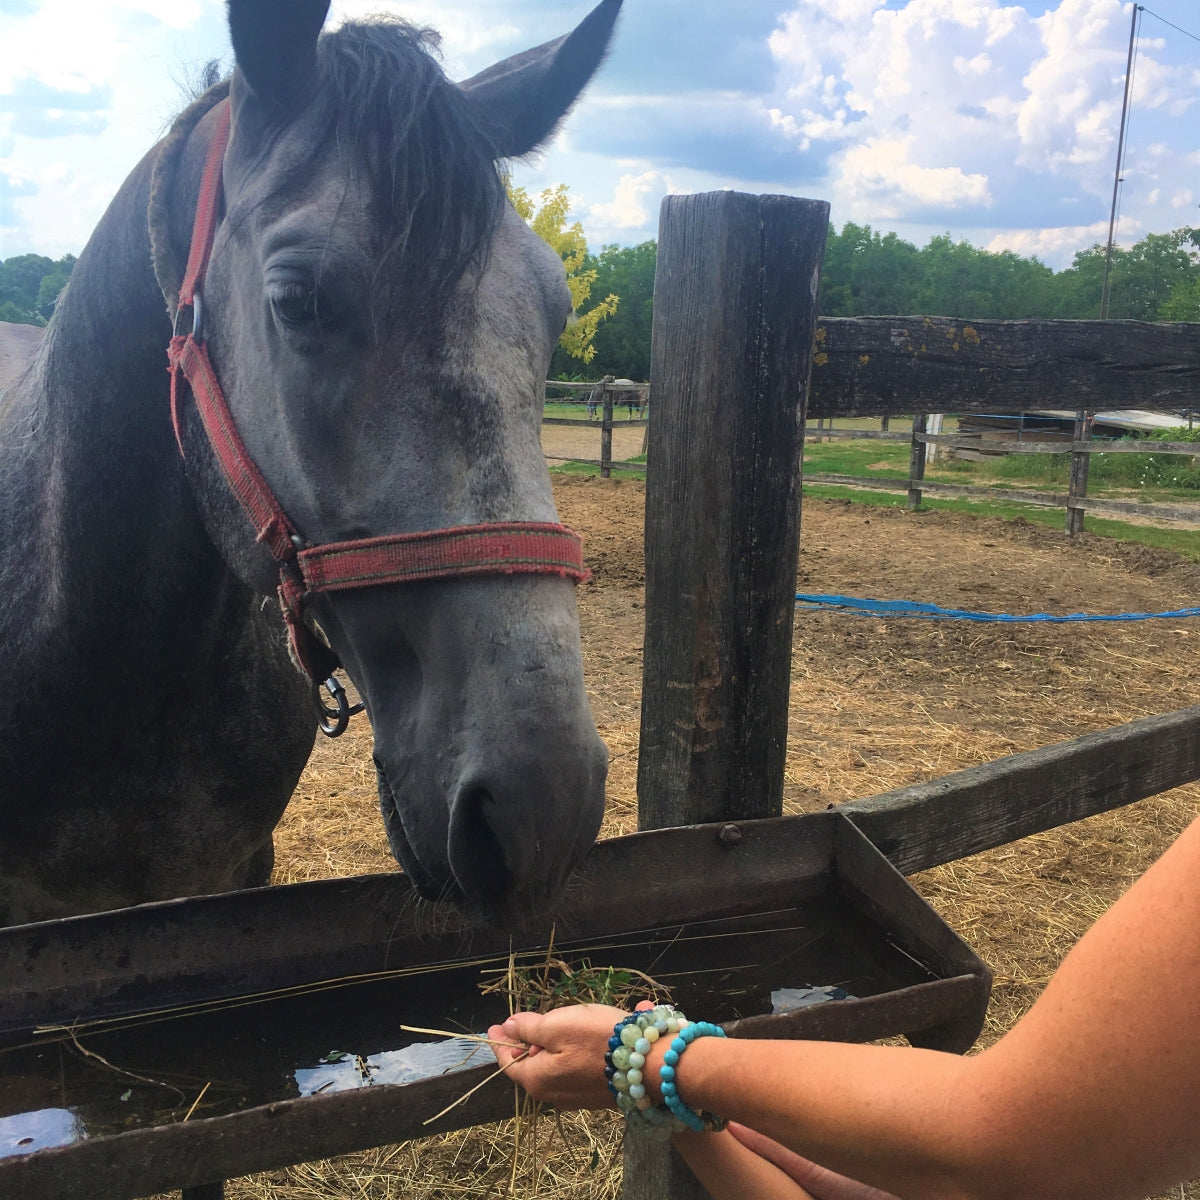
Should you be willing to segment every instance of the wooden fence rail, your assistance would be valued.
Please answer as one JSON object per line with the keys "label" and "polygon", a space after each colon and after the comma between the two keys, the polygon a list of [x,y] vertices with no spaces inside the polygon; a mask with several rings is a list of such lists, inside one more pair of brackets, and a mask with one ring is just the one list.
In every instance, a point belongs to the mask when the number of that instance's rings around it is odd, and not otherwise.
{"label": "wooden fence rail", "polygon": [[938,482],[922,479],[866,478],[841,474],[804,472],[805,484],[819,483],[867,489],[916,493],[918,505],[919,497],[926,491],[967,498],[981,498],[996,501],[1009,501],[1041,507],[1077,509],[1103,515],[1144,517],[1200,525],[1200,505],[1184,505],[1148,504],[1129,501],[1105,500],[1086,497],[1074,498],[1060,493],[1042,492],[994,487],[979,487]]}
{"label": "wooden fence rail", "polygon": [[[1116,440],[1099,439],[1080,442],[1033,440],[988,441],[983,448],[1000,453],[1060,454],[1076,453],[1099,454],[1117,453],[1128,454],[1167,454],[1200,457],[1200,442],[1170,442],[1132,438]],[[811,435],[820,440],[854,439],[909,442],[914,437],[926,444],[942,445],[951,448],[980,449],[981,444],[978,438],[957,434],[937,434],[923,433],[916,435],[900,432],[848,429],[831,425],[818,428],[806,425],[806,437]]]}
{"label": "wooden fence rail", "polygon": [[988,442],[986,449],[1009,453],[1072,453],[1072,483],[1067,493],[1035,492],[994,486],[982,487],[925,480],[926,457],[919,450],[930,444],[977,449],[979,440],[955,434],[930,434],[925,431],[925,416],[914,415],[912,435],[892,432],[840,429],[819,421],[815,431],[817,441],[845,438],[912,442],[908,481],[880,479],[872,480],[851,476],[806,472],[806,481],[842,484],[888,490],[907,490],[910,510],[920,506],[922,492],[929,491],[958,496],[1004,499],[1045,507],[1066,508],[1068,532],[1077,533],[1082,528],[1081,517],[1085,510],[1117,516],[1129,515],[1200,524],[1200,505],[1163,504],[1094,499],[1086,497],[1087,476],[1076,468],[1079,458],[1101,453],[1173,454],[1200,457],[1200,442],[1158,442],[1153,440],[1048,442],[1043,440]]}
{"label": "wooden fence rail", "polygon": [[929,412],[1015,412],[1045,407],[1047,395],[1070,397],[1069,407],[1174,411],[1195,407],[1200,391],[1200,323],[1155,323],[1124,321],[965,321],[939,317],[887,317],[826,318],[819,321],[808,408],[808,417],[897,416],[912,414],[916,397]]}
{"label": "wooden fence rail", "polygon": [[1085,735],[1067,742],[1011,756],[922,783],[838,805],[840,811],[852,819],[901,872],[907,874],[964,857],[1095,814],[1108,811],[1200,779],[1200,705]]}
{"label": "wooden fence rail", "polygon": [[[606,376],[598,383],[572,383],[547,380],[546,389],[564,389],[588,393],[591,400],[600,389],[600,421],[594,419],[554,418],[543,417],[542,425],[598,428],[600,432],[600,455],[598,459],[585,459],[547,455],[549,462],[571,462],[598,467],[602,478],[609,478],[613,470],[645,470],[644,464],[614,462],[612,456],[612,431],[614,427],[614,408],[617,396],[638,393],[643,410],[649,389],[649,384],[620,385],[610,376]],[[619,423],[623,427],[646,427],[648,423],[645,418],[630,418]]]}

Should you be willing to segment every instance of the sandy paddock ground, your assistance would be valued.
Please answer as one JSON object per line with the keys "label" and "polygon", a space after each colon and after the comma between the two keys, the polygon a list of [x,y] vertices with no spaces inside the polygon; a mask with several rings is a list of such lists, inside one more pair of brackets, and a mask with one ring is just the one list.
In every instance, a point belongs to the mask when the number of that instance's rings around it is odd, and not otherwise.
{"label": "sandy paddock ground", "polygon": [[[985,625],[873,619],[801,611],[796,617],[785,797],[788,811],[818,811],[829,803],[872,794],[1200,700],[1196,655],[1200,624],[1185,621],[1090,625]],[[798,590],[917,600],[994,611],[1159,611],[1194,605],[1200,592],[1200,567],[1174,556],[1082,535],[1077,542],[1037,526],[939,513],[916,514],[815,500],[804,505]],[[994,1040],[1028,1007],[1073,941],[1200,811],[1200,787],[1192,786],[925,873],[913,883],[994,969],[996,986],[983,1042]],[[637,480],[557,476],[555,486],[562,519],[582,532],[594,579],[578,590],[584,655],[594,715],[612,754],[606,835],[633,829],[642,661],[644,485]],[[441,1198],[505,1195],[512,1171],[512,1128],[493,1127],[230,1182],[231,1200],[298,1200],[302,1197]],[[360,717],[344,739],[320,742],[277,837],[278,882],[394,868],[378,816],[368,728]],[[513,1194],[588,1198],[618,1195],[620,1162],[613,1119],[604,1117],[565,1122],[566,1148],[552,1121],[541,1121],[536,1166],[523,1151]],[[1200,1199],[1195,1183],[1170,1196]]]}

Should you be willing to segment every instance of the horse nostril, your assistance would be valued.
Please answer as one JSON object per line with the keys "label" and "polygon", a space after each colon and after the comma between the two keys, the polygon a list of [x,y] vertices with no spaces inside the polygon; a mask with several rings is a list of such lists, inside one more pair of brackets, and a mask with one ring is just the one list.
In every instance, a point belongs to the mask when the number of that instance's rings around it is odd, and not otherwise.
{"label": "horse nostril", "polygon": [[521,861],[525,856],[519,853],[517,833],[506,821],[501,806],[485,786],[469,786],[463,788],[452,807],[449,834],[449,854],[451,869],[459,886],[467,897],[482,909],[490,911],[502,908],[527,871],[528,864]]}

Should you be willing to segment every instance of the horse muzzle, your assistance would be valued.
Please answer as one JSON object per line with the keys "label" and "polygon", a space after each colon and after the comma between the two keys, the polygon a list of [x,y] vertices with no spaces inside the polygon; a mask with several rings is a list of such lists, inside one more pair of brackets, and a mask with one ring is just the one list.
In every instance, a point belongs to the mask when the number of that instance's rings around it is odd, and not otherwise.
{"label": "horse muzzle", "polygon": [[559,894],[570,872],[596,838],[603,814],[607,751],[595,728],[583,684],[573,584],[565,580],[481,578],[349,593],[332,603],[334,643],[365,702],[373,727],[381,806],[392,850],[421,893],[432,900],[454,900],[487,917],[541,911]]}

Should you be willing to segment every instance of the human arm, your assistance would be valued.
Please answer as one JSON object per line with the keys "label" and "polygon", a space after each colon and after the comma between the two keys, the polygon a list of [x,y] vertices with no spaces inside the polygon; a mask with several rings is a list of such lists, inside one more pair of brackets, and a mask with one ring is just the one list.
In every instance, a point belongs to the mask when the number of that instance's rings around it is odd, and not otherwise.
{"label": "human arm", "polygon": [[[996,1045],[971,1059],[909,1048],[702,1038],[690,1045],[676,1070],[680,1095],[688,1104],[730,1117],[835,1170],[912,1200],[1139,1200],[1200,1173],[1200,825],[1196,822],[1079,942],[1029,1013]],[[537,1095],[559,1086],[536,1056],[510,1073]],[[581,1069],[603,1057],[606,1029],[578,1059]],[[651,1056],[646,1074],[655,1098],[660,1051]]]}

